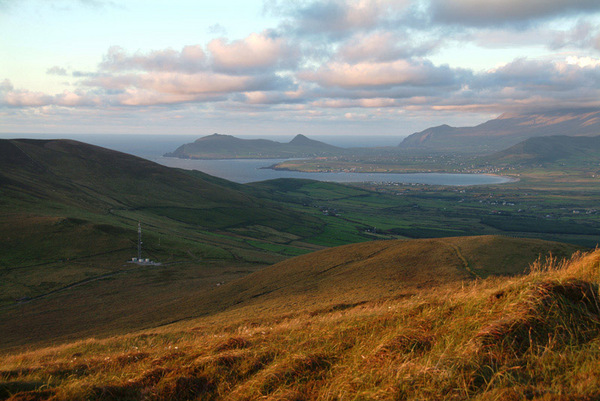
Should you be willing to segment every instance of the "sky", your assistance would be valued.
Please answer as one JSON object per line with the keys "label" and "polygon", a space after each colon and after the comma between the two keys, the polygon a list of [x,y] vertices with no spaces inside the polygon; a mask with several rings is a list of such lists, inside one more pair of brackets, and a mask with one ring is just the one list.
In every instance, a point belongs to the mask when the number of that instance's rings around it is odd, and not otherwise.
{"label": "sky", "polygon": [[536,112],[555,109],[600,108],[600,1],[596,0],[247,0],[0,0],[0,133],[27,133],[186,134],[202,136],[217,133],[235,135],[407,135],[442,123],[457,126],[475,125],[505,113]]}

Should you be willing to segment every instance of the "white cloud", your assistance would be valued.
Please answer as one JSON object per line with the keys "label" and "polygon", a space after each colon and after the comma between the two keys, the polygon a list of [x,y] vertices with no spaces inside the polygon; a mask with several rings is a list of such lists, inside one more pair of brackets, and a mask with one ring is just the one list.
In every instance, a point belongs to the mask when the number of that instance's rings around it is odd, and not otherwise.
{"label": "white cloud", "polygon": [[565,62],[569,65],[576,65],[582,68],[591,67],[595,68],[596,67],[600,67],[600,59],[593,58],[588,56],[584,57],[572,56],[568,56]]}
{"label": "white cloud", "polygon": [[224,39],[216,39],[210,42],[207,47],[211,54],[213,68],[216,70],[236,73],[260,70],[270,70],[294,67],[298,62],[300,55],[299,51],[293,46],[289,44],[285,38],[272,36],[267,32],[263,32],[259,34],[254,33],[242,40],[229,42]]}

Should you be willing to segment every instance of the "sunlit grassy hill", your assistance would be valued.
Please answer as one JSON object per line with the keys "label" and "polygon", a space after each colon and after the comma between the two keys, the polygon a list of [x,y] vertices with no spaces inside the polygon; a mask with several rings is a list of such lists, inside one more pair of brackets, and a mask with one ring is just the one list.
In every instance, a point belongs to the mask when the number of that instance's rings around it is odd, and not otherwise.
{"label": "sunlit grassy hill", "polygon": [[4,356],[0,376],[0,395],[3,399],[102,400],[337,400],[360,399],[402,400],[595,400],[600,396],[600,314],[598,289],[600,262],[600,250],[562,264],[555,260],[534,264],[529,275],[455,281],[442,285],[428,285],[402,297],[366,300],[360,303],[317,308],[309,304],[289,305],[286,311],[267,308],[254,316],[246,311],[191,320],[158,329],[100,340],[90,339],[60,346]]}
{"label": "sunlit grassy hill", "polygon": [[568,257],[579,248],[568,244],[528,239],[523,239],[495,236],[479,236],[431,239],[374,241],[326,249],[277,263],[215,290],[206,304],[244,308],[251,314],[254,309],[265,310],[272,308],[281,311],[309,307],[329,307],[333,304],[341,306],[390,297],[402,297],[424,288],[433,288],[453,282],[473,280],[495,275],[515,275],[527,271],[529,265],[540,257],[552,255],[558,258]]}

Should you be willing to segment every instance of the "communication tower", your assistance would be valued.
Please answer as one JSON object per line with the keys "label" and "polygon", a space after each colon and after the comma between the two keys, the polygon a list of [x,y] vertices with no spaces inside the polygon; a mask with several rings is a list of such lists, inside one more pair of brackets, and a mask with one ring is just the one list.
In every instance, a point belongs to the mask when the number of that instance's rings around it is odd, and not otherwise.
{"label": "communication tower", "polygon": [[141,255],[142,237],[141,222],[138,222],[138,260],[141,260]]}

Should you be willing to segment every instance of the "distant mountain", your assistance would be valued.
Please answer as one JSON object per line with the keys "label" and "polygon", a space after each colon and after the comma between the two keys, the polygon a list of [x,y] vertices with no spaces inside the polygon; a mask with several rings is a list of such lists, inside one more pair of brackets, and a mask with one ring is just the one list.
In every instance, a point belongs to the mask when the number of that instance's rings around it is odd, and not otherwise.
{"label": "distant mountain", "polygon": [[405,138],[399,146],[406,149],[419,149],[441,151],[449,151],[491,153],[503,150],[529,138],[535,137],[559,135],[578,136],[590,136],[600,134],[600,110],[564,110],[550,112],[530,114],[504,114],[494,119],[474,127],[453,127],[446,125],[429,128],[421,132],[415,133]]}
{"label": "distant mountain", "polygon": [[573,164],[593,163],[597,165],[600,161],[600,136],[589,137],[581,136],[573,137],[572,136],[554,136],[530,138],[507,149],[496,153],[487,158],[492,162],[497,163],[506,163],[526,165],[537,165],[559,163],[572,165]]}
{"label": "distant mountain", "polygon": [[341,153],[344,149],[318,141],[310,139],[303,135],[298,135],[288,143],[284,143],[263,139],[242,139],[227,135],[214,134],[199,139],[192,143],[182,145],[173,152],[167,153],[163,156],[168,157],[199,159],[255,158],[276,158],[328,156]]}

